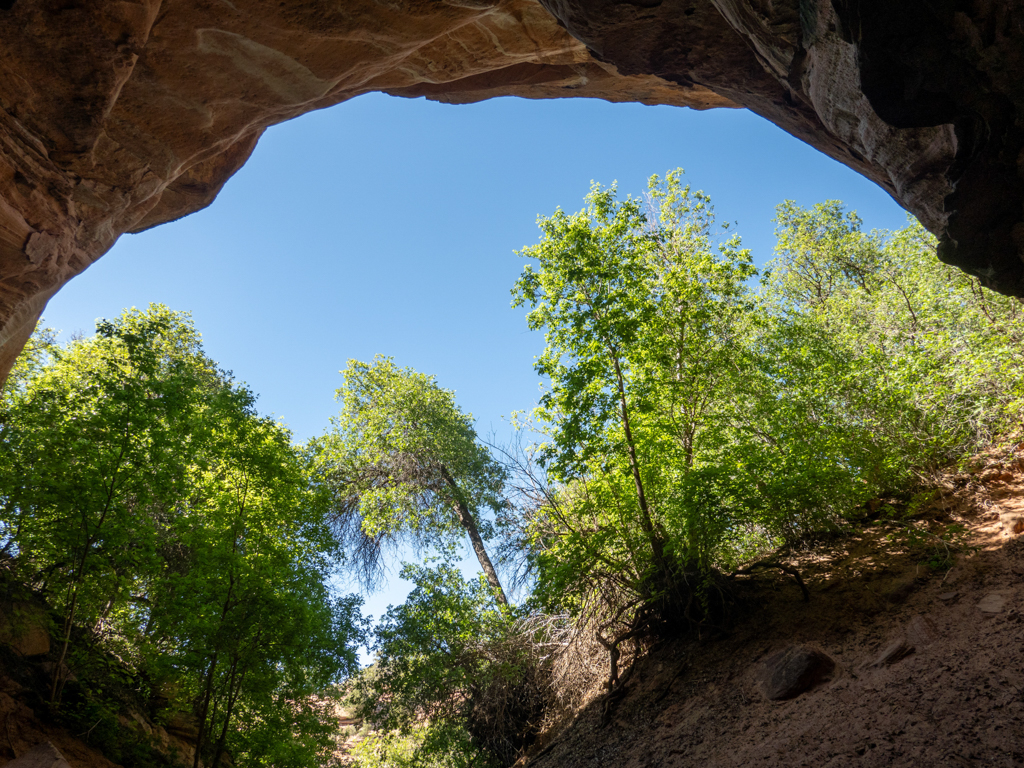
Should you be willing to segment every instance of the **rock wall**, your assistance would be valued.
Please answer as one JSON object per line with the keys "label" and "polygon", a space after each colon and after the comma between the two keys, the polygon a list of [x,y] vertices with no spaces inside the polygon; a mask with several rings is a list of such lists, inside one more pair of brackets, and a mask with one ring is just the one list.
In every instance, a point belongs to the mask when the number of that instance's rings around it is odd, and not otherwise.
{"label": "rock wall", "polygon": [[123,232],[138,232],[208,206],[229,177],[246,161],[266,127],[373,90],[463,104],[505,94],[537,99],[576,96],[699,108],[745,106],[877,182],[944,239],[940,255],[1004,292],[1024,295],[1024,243],[1021,110],[1024,105],[1024,19],[1011,3],[859,0],[542,0],[295,0],[0,0],[0,370],[4,376],[50,296],[109,249]]}
{"label": "rock wall", "polygon": [[622,74],[651,73],[673,83],[698,83],[763,116],[881,185],[941,239],[939,257],[977,277],[987,286],[1010,295],[1024,295],[1024,6],[993,0],[673,0],[620,4],[587,0],[541,0],[575,36],[587,43],[596,57],[616,65]]}

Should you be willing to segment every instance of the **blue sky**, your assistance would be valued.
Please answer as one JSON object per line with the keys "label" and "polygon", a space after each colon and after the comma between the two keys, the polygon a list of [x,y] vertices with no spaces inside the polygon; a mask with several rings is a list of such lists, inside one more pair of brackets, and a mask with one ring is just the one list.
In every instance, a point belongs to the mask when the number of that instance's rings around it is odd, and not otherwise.
{"label": "blue sky", "polygon": [[[883,190],[751,113],[739,110],[698,111],[586,100],[535,101],[507,98],[459,107],[372,94],[276,127],[266,133],[248,164],[231,179],[212,207],[181,220],[119,241],[113,250],[56,295],[44,313],[47,324],[64,332],[93,332],[95,320],[156,301],[192,313],[209,354],[257,392],[260,411],[279,416],[301,441],[322,432],[338,406],[332,398],[347,360],[389,354],[401,365],[436,375],[440,385],[456,390],[460,406],[476,415],[479,433],[503,432],[502,415],[533,406],[539,386],[531,365],[543,338],[526,330],[523,310],[512,310],[509,291],[522,266],[513,251],[538,241],[537,216],[579,209],[592,179],[607,185],[617,180],[621,194],[642,192],[649,176],[682,166],[689,184],[710,194],[720,221],[732,221],[759,265],[772,258],[774,206],[786,198],[807,205],[836,197],[861,214],[867,228],[899,228],[906,215]],[[402,599],[397,584],[367,606],[378,616],[381,604]]]}

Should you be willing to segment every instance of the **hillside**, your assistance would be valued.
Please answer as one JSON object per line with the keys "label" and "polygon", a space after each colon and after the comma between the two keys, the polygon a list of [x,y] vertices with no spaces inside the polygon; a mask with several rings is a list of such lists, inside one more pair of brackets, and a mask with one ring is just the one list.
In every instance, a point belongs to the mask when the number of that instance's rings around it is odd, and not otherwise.
{"label": "hillside", "polygon": [[[550,739],[526,764],[531,768],[741,766],[1018,766],[1024,764],[1024,668],[1020,665],[1024,638],[1024,461],[1018,451],[981,456],[968,471],[943,476],[937,495],[905,521],[921,532],[908,540],[905,526],[877,520],[863,533],[820,544],[804,552],[789,552],[784,560],[800,569],[812,595],[806,604],[791,576],[766,574],[755,576],[731,629],[704,638],[669,641],[653,649],[633,669],[616,704],[598,698],[565,731]],[[834,671],[810,690],[789,700],[769,701],[763,691],[779,654],[794,646],[819,650],[834,661]],[[945,546],[929,535],[955,534],[956,526],[965,527],[951,565],[925,562],[946,558]]]}
{"label": "hillside", "polygon": [[[980,455],[967,470],[939,477],[937,492],[913,509],[883,500],[864,509],[863,532],[818,543],[806,550],[781,553],[780,560],[799,569],[811,593],[806,604],[793,578],[780,572],[757,572],[739,589],[732,626],[699,638],[668,640],[652,648],[626,673],[621,695],[613,702],[599,696],[562,732],[546,734],[522,768],[744,766],[1016,766],[1024,763],[1024,672],[1020,663],[1024,626],[1024,444],[1015,450]],[[0,678],[0,760],[19,758],[41,741],[52,740],[73,768],[113,768],[117,766],[90,746],[90,733],[72,733],[44,721],[31,707],[32,693],[7,670]],[[780,653],[796,646],[822,652],[834,662],[834,669],[808,691],[789,699],[769,702],[764,691]],[[41,663],[38,657],[23,659],[23,671]],[[939,537],[956,542],[949,553]],[[172,736],[176,746],[188,751],[185,741]]]}

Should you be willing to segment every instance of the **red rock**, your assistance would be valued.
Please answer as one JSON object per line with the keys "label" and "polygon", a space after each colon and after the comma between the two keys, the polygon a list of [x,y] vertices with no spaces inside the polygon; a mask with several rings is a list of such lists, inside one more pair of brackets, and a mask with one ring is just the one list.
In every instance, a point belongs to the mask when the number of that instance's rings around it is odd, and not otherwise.
{"label": "red rock", "polygon": [[774,701],[794,698],[829,678],[835,667],[834,661],[821,651],[803,646],[792,646],[769,658],[765,663],[760,682],[761,691],[767,699]]}
{"label": "red rock", "polygon": [[40,744],[25,754],[6,764],[5,768],[71,768],[69,764],[51,742],[47,741]]}
{"label": "red rock", "polygon": [[137,232],[208,206],[229,177],[245,162],[269,125],[373,91],[463,104],[501,95],[543,98],[582,96],[699,108],[745,106],[878,183],[942,239],[941,256],[1005,293],[1024,295],[1024,183],[1018,161],[1024,149],[1024,12],[1006,3],[975,3],[955,12],[922,0],[752,3],[747,0],[675,0],[639,5],[567,0],[532,0],[422,0],[266,3],[259,0],[95,3],[84,0],[17,0],[0,6],[0,319],[0,376],[4,376],[50,296],[109,249],[123,232]]}

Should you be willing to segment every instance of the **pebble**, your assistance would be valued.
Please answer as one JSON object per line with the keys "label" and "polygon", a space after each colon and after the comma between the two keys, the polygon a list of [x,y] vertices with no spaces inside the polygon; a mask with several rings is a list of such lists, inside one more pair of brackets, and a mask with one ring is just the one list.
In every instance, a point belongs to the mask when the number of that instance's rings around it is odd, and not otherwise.
{"label": "pebble", "polygon": [[994,593],[986,595],[977,605],[977,608],[984,613],[993,614],[1001,613],[1006,605],[1006,598],[1001,595]]}

